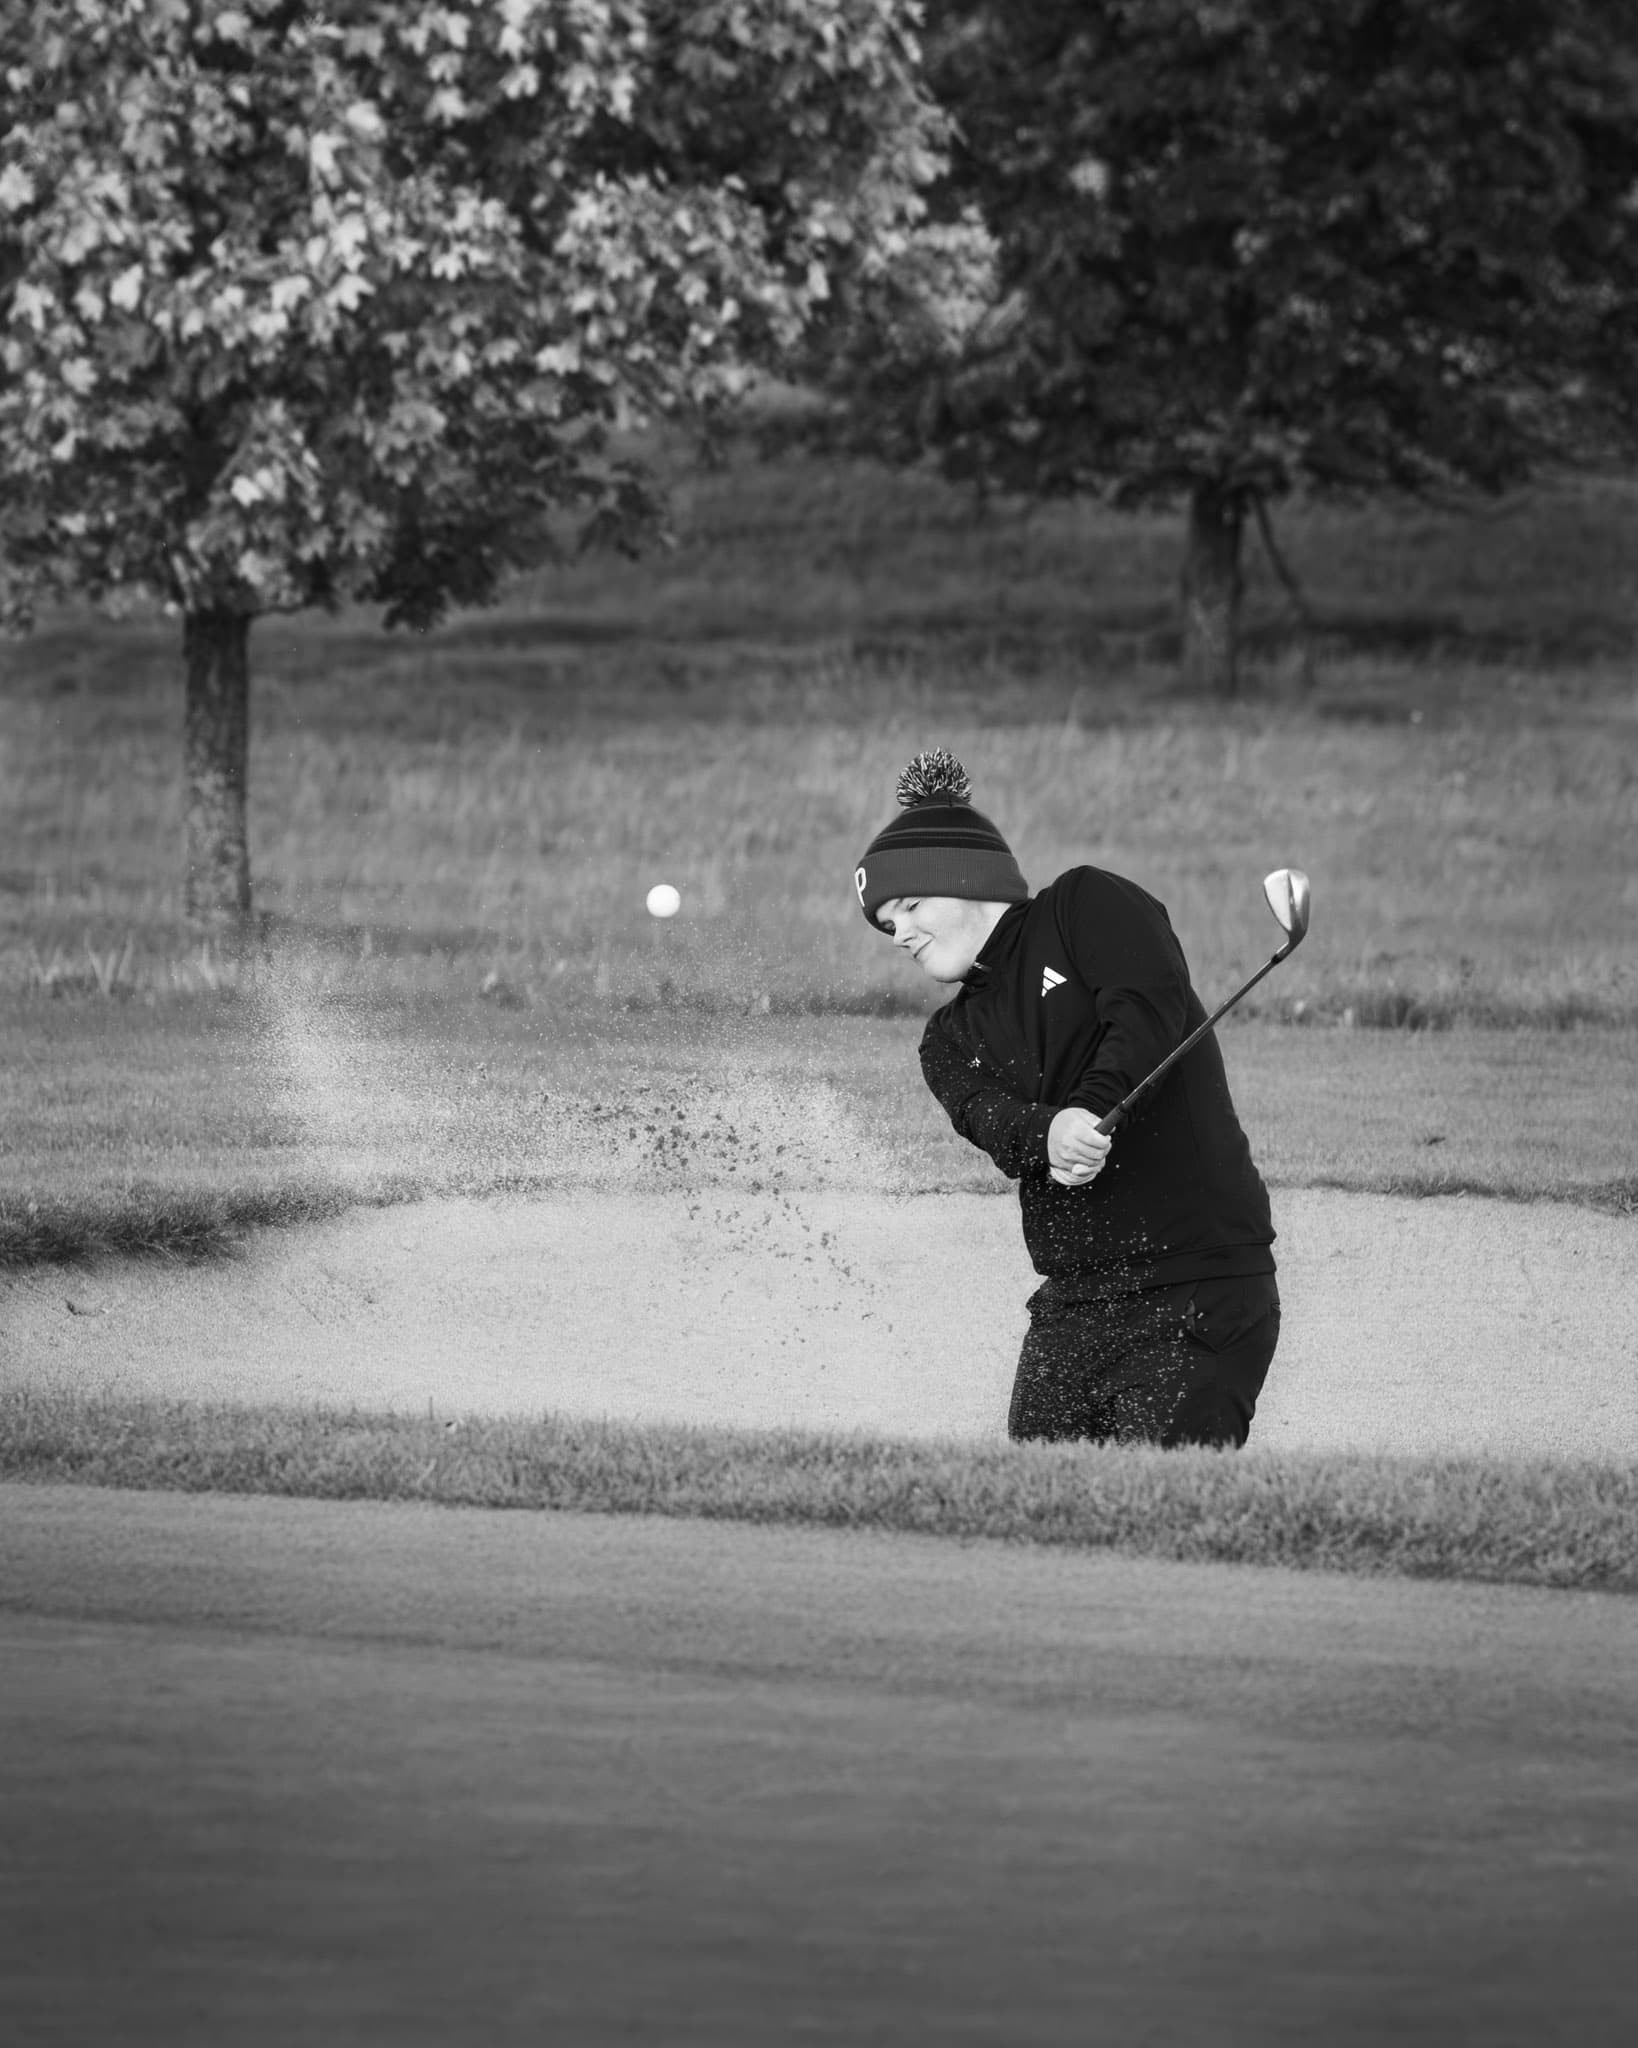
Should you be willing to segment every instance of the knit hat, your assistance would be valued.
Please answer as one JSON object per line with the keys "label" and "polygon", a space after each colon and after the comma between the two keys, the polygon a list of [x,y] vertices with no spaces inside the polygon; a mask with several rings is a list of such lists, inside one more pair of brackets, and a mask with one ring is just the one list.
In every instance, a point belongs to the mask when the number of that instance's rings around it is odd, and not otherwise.
{"label": "knit hat", "polygon": [[900,776],[897,793],[903,810],[871,841],[853,878],[864,916],[877,929],[876,913],[882,904],[899,896],[936,896],[1009,903],[1028,901],[1029,889],[1006,842],[994,823],[971,807],[970,785],[964,768],[941,747],[918,754]]}

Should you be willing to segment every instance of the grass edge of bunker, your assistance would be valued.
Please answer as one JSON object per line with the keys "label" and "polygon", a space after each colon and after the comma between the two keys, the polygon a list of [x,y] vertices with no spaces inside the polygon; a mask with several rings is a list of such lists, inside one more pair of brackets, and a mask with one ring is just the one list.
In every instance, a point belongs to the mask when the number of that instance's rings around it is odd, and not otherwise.
{"label": "grass edge of bunker", "polygon": [[917,1535],[940,1541],[991,1542],[1151,1558],[1629,1595],[1638,1594],[1638,1468],[1607,1461],[1205,1449],[1087,1443],[976,1444],[794,1429],[748,1430],[544,1414],[534,1418],[400,1414],[174,1402],[0,1388],[0,1484],[88,1486],[113,1490],[413,1503],[444,1508],[723,1520],[757,1525]]}

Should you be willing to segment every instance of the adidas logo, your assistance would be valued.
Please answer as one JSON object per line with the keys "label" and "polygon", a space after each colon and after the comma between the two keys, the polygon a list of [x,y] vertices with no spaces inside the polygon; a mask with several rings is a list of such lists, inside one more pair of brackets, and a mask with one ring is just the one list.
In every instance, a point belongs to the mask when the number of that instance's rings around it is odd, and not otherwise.
{"label": "adidas logo", "polygon": [[1043,998],[1052,990],[1065,982],[1066,976],[1046,965],[1043,970],[1041,993]]}

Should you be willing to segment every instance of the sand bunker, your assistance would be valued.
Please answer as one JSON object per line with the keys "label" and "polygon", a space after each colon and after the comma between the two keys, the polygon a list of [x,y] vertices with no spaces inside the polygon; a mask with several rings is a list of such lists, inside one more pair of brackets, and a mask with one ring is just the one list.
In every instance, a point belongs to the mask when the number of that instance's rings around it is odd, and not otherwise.
{"label": "sand bunker", "polygon": [[[258,1234],[241,1260],[202,1269],[124,1262],[34,1273],[0,1287],[0,1382],[252,1403],[297,1402],[456,1414],[558,1411],[635,1418],[998,1438],[1032,1284],[1013,1202],[1001,1196],[703,1190],[645,1195],[590,1191],[546,1200],[433,1203],[352,1213],[324,1227]],[[1572,1207],[1275,1190],[1285,1328],[1252,1446],[1579,1455],[1625,1460],[1638,1454],[1638,1235],[1630,1222]]]}

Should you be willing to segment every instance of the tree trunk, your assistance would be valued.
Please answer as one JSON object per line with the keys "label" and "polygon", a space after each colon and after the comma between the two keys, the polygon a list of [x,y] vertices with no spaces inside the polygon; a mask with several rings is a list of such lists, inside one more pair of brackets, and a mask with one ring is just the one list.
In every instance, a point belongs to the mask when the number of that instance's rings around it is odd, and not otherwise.
{"label": "tree trunk", "polygon": [[1209,483],[1196,483],[1191,496],[1182,585],[1182,670],[1185,685],[1230,698],[1238,693],[1238,636],[1242,592],[1241,549],[1244,509],[1238,494]]}
{"label": "tree trunk", "polygon": [[184,617],[186,904],[188,917],[214,926],[239,925],[249,919],[251,892],[246,826],[248,750],[248,615],[227,611],[190,612]]}

